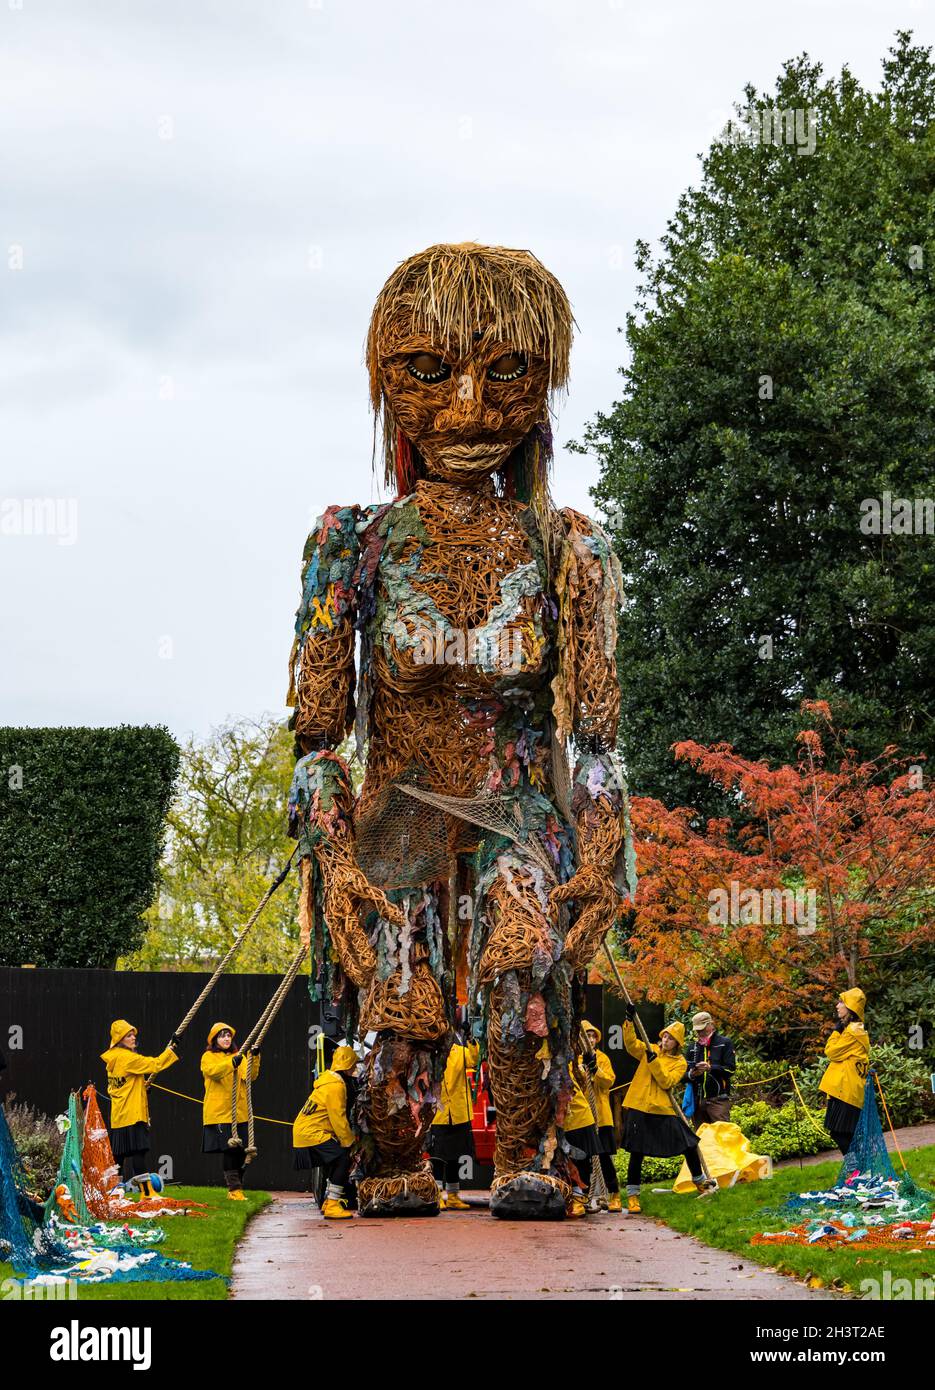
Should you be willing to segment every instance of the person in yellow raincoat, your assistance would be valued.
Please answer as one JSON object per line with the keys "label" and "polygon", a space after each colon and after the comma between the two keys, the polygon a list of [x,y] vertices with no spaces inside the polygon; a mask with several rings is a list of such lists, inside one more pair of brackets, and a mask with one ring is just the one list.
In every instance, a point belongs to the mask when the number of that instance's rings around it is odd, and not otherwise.
{"label": "person in yellow raincoat", "polygon": [[639,1199],[643,1156],[670,1157],[683,1153],[699,1196],[718,1191],[716,1180],[705,1178],[698,1152],[698,1137],[677,1113],[672,1097],[676,1087],[683,1081],[687,1070],[687,1063],[682,1051],[685,1039],[684,1025],[678,1021],[668,1024],[660,1034],[658,1051],[648,1048],[639,1038],[633,1025],[637,1008],[630,1002],[626,1007],[623,1041],[627,1051],[640,1063],[623,1099],[625,1115],[623,1145],[629,1155],[627,1178],[627,1210],[633,1214],[641,1211]]}
{"label": "person in yellow raincoat", "polygon": [[571,1157],[581,1177],[583,1188],[574,1191],[566,1208],[567,1216],[577,1218],[585,1216],[588,1211],[588,1197],[591,1180],[592,1159],[600,1153],[600,1141],[595,1117],[582,1083],[586,1080],[579,1064],[569,1062],[569,1072],[572,1083],[572,1090],[564,1120],[564,1134],[571,1147]]}
{"label": "person in yellow raincoat", "polygon": [[607,1211],[620,1212],[622,1208],[617,1175],[613,1157],[617,1149],[610,1099],[610,1093],[615,1084],[615,1072],[609,1056],[598,1047],[602,1034],[597,1027],[585,1019],[581,1025],[581,1034],[589,1049],[579,1056],[579,1067],[590,1076],[597,1110],[596,1119],[600,1150],[597,1155],[608,1196]]}
{"label": "person in yellow raincoat", "polygon": [[122,1018],[111,1023],[110,1046],[101,1056],[107,1071],[107,1091],[111,1101],[109,1132],[114,1159],[120,1164],[125,1183],[147,1171],[145,1159],[150,1147],[149,1113],[147,1078],[173,1065],[178,1059],[178,1039],[174,1036],[165,1050],[157,1056],[145,1056],[137,1052],[138,1033],[135,1026]]}
{"label": "person in yellow raincoat", "polygon": [[[225,1023],[217,1021],[209,1030],[206,1049],[201,1060],[201,1070],[204,1080],[203,1125],[202,1153],[220,1153],[222,1170],[230,1199],[244,1201],[243,1180],[246,1159],[243,1136],[238,1132],[238,1144],[231,1147],[233,1074],[237,1070],[237,1125],[247,1122],[246,1071],[243,1057],[234,1051],[235,1028]],[[258,1076],[260,1064],[259,1053],[251,1053],[251,1082]]]}
{"label": "person in yellow raincoat", "polygon": [[825,1046],[825,1056],[830,1060],[818,1089],[826,1095],[825,1126],[837,1146],[845,1156],[849,1150],[864,1102],[865,1084],[869,1069],[870,1039],[864,1024],[866,996],[860,988],[851,988],[840,993],[835,1008],[835,1026]]}
{"label": "person in yellow raincoat", "polygon": [[326,1177],[326,1188],[321,1214],[328,1219],[352,1218],[346,1202],[345,1190],[349,1181],[354,1134],[348,1119],[348,1111],[356,1089],[352,1074],[359,1060],[354,1049],[346,1045],[335,1048],[329,1069],[322,1072],[316,1080],[311,1094],[296,1118],[293,1127],[294,1166],[298,1170],[322,1167]]}
{"label": "person in yellow raincoat", "polygon": [[466,1157],[473,1161],[475,1155],[472,1126],[473,1104],[468,1073],[478,1066],[479,1048],[476,1042],[465,1043],[456,1040],[449,1051],[439,1099],[431,1129],[431,1159],[437,1175],[444,1184],[440,1199],[440,1210],[469,1210],[469,1205],[460,1198],[461,1165]]}

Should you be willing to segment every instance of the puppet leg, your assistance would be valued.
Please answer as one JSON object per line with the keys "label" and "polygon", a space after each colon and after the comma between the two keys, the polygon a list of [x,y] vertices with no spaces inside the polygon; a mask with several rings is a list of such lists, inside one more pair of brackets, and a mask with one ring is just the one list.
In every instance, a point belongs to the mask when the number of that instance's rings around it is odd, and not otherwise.
{"label": "puppet leg", "polygon": [[564,1113],[570,1086],[567,1074],[570,995],[570,969],[561,963],[553,965],[554,947],[532,875],[508,867],[488,891],[485,910],[492,926],[480,960],[478,983],[491,987],[488,1032],[488,1063],[497,1119],[497,1132],[490,1209],[495,1216],[508,1219],[562,1219],[571,1193],[565,1157],[560,1150],[556,1130]]}
{"label": "puppet leg", "polygon": [[361,1135],[363,1177],[358,1180],[358,1205],[361,1216],[434,1215],[439,1211],[438,1190],[430,1162],[423,1157],[436,1104],[436,1084],[448,1029],[442,994],[426,960],[424,946],[417,942],[412,948],[411,976],[405,982],[399,968],[384,981],[374,978],[361,1012],[360,1033],[376,1031],[379,1037],[368,1059],[366,1080],[358,1100],[356,1113]]}

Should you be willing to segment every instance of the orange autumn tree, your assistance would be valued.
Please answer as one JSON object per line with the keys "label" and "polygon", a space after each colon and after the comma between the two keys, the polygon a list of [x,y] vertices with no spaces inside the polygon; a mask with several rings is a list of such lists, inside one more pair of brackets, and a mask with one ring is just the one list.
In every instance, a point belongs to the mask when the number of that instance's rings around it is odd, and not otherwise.
{"label": "orange autumn tree", "polygon": [[802,708],[816,726],[799,733],[797,764],[774,767],[745,759],[725,743],[706,747],[689,740],[674,746],[674,754],[736,799],[737,821],[711,820],[701,830],[691,809],[670,810],[654,799],[634,797],[632,811],[640,879],[629,940],[619,953],[631,985],[672,1006],[706,1008],[748,1037],[770,1030],[803,1038],[828,1016],[829,1003],[842,987],[859,983],[872,995],[873,978],[894,959],[935,940],[935,805],[918,766],[889,746],[879,758],[861,763],[844,744],[825,701],[804,702]]}

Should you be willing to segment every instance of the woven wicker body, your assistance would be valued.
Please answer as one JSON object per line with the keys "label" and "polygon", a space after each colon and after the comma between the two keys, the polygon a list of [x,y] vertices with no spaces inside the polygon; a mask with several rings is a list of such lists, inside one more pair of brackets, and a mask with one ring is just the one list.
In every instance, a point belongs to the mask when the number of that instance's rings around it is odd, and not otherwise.
{"label": "woven wicker body", "polygon": [[[358,1102],[362,1214],[438,1207],[423,1156],[459,1001],[467,1001],[475,1032],[485,1041],[497,1114],[496,1214],[554,1216],[576,1176],[561,1139],[583,972],[619,911],[621,882],[632,889],[632,863],[626,866],[626,791],[613,758],[619,702],[614,658],[620,570],[604,533],[575,511],[556,512],[547,498],[548,436],[543,424],[546,386],[562,380],[568,342],[556,354],[542,336],[561,304],[546,272],[526,252],[499,253],[492,267],[477,258],[480,323],[505,265],[540,296],[541,331],[507,311],[464,341],[464,287],[443,280],[435,257],[434,294],[451,307],[441,382],[424,387],[411,371],[440,361],[446,324],[419,319],[429,292],[403,277],[396,302],[382,296],[371,332],[371,365],[394,429],[387,455],[410,488],[386,506],[329,508],[308,540],[291,670],[295,730],[301,751],[289,804],[303,862],[302,929],[312,948],[314,988],[344,1010],[347,1028],[378,1033]],[[349,771],[334,751],[354,725],[366,773],[356,798]],[[580,752],[573,772],[566,751],[572,736]],[[513,366],[513,377],[499,386],[497,365]]]}

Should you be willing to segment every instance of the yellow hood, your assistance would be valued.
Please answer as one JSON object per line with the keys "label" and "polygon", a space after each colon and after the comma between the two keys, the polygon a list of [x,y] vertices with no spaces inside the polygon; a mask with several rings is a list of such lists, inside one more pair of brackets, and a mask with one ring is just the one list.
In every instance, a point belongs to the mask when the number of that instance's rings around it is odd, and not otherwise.
{"label": "yellow hood", "polygon": [[330,1063],[329,1070],[337,1072],[350,1070],[357,1065],[359,1059],[354,1049],[348,1046],[338,1046],[335,1051]]}
{"label": "yellow hood", "polygon": [[863,1022],[865,1013],[866,997],[863,991],[859,988],[854,988],[843,991],[838,998]]}
{"label": "yellow hood", "polygon": [[581,1023],[581,1032],[594,1031],[597,1035],[598,1044],[601,1040],[602,1034],[600,1029],[586,1019],[583,1019]]}
{"label": "yellow hood", "polygon": [[208,1033],[207,1042],[209,1047],[217,1035],[222,1031],[229,1031],[233,1037],[237,1030],[232,1026],[224,1022],[217,1022],[213,1024]]}
{"label": "yellow hood", "polygon": [[683,1024],[679,1021],[675,1021],[665,1026],[662,1032],[668,1033],[676,1039],[680,1048],[684,1048],[685,1038],[685,1029]]}
{"label": "yellow hood", "polygon": [[111,1048],[116,1046],[131,1032],[136,1031],[136,1026],[123,1019],[118,1019],[112,1022],[110,1030],[110,1044]]}

